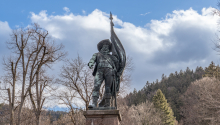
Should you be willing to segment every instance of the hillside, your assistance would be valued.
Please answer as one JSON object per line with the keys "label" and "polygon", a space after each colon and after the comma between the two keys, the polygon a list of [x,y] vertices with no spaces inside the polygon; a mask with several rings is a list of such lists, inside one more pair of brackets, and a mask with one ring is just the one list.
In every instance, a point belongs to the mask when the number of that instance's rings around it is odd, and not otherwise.
{"label": "hillside", "polygon": [[134,91],[128,94],[125,98],[129,106],[134,105],[138,105],[147,100],[150,101],[152,101],[152,99],[158,89],[161,89],[169,103],[172,109],[173,109],[174,115],[178,121],[181,120],[182,117],[180,112],[180,108],[182,105],[182,99],[180,98],[182,94],[186,91],[188,87],[191,83],[192,82],[196,80],[201,79],[204,74],[205,74],[205,70],[201,67],[197,67],[195,71],[191,70],[187,67],[185,71],[180,70],[179,72],[171,73],[170,74],[168,77],[163,74],[161,79],[159,82],[157,78],[156,82],[150,83],[147,81],[145,86],[140,90],[138,92],[135,88]]}

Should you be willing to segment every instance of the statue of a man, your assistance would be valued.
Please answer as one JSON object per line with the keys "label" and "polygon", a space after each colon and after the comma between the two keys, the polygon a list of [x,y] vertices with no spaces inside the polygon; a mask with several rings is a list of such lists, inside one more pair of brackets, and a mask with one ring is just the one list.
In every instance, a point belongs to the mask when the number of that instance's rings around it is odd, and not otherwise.
{"label": "statue of a man", "polygon": [[[94,64],[96,64],[93,72],[93,76],[95,76],[93,94],[92,92],[93,101],[92,105],[89,106],[89,108],[93,108],[97,107],[97,101],[99,97],[99,92],[102,82],[105,81],[105,91],[104,96],[102,100],[99,105],[99,107],[110,107],[110,102],[111,98],[115,100],[115,105],[114,103],[115,108],[117,108],[116,93],[119,92],[120,84],[120,78],[122,74],[125,67],[126,59],[126,54],[124,48],[122,44],[115,33],[113,27],[114,25],[112,21],[113,19],[112,15],[110,12],[110,17],[111,23],[110,21],[111,31],[111,43],[109,39],[107,39],[103,40],[98,43],[97,47],[99,52],[94,54],[93,55],[88,64],[89,68],[93,68]],[[109,53],[112,52],[112,54]]]}
{"label": "statue of a man", "polygon": [[96,64],[93,72],[93,76],[95,76],[94,83],[94,87],[92,95],[93,98],[92,107],[97,107],[97,101],[99,97],[99,92],[102,82],[105,81],[105,93],[101,103],[100,102],[99,107],[109,107],[112,94],[111,89],[112,85],[115,75],[117,75],[118,61],[118,59],[116,55],[112,55],[110,54],[112,45],[108,38],[104,40],[100,41],[97,46],[99,52],[94,54],[93,55],[88,64],[89,68],[93,68],[93,65]]}

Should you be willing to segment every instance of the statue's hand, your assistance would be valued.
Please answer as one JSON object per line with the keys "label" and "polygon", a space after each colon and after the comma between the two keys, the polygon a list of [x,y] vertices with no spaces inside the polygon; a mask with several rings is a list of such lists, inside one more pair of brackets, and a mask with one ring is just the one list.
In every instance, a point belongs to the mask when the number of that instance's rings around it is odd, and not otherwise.
{"label": "statue's hand", "polygon": [[92,63],[88,63],[89,68],[92,69],[93,68],[93,64]]}

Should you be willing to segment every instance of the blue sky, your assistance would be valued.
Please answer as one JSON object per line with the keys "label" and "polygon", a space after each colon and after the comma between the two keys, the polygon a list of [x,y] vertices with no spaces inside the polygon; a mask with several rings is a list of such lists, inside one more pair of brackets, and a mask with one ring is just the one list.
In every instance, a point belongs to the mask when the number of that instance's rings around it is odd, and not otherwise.
{"label": "blue sky", "polygon": [[[10,34],[12,30],[18,27],[25,27],[35,22],[47,30],[56,42],[64,44],[65,49],[68,53],[67,58],[75,58],[78,54],[83,57],[84,62],[88,62],[93,53],[97,53],[96,45],[100,40],[110,38],[109,12],[111,11],[113,15],[115,26],[115,31],[124,46],[126,53],[133,58],[134,68],[132,75],[132,81],[131,92],[134,88],[141,89],[148,81],[152,82],[158,79],[160,80],[162,74],[168,75],[173,72],[183,70],[187,67],[194,69],[198,66],[207,67],[212,60],[219,65],[219,54],[213,50],[213,42],[216,38],[218,17],[211,14],[214,8],[217,8],[217,0],[142,0],[113,0],[109,1],[105,0],[89,0],[87,1],[61,0],[0,0],[0,59],[4,56],[9,56],[10,52],[6,48],[5,41],[10,40]],[[61,62],[54,65],[53,69],[53,73],[58,74],[63,63]],[[0,68],[2,69],[1,63]]]}
{"label": "blue sky", "polygon": [[[31,23],[30,18],[30,12],[38,13],[43,10],[47,10],[47,14],[60,15],[64,14],[63,7],[68,7],[73,14],[83,15],[83,10],[88,14],[97,9],[101,10],[103,12],[109,13],[110,11],[115,14],[121,19],[126,22],[130,22],[137,26],[143,26],[151,20],[154,19],[159,19],[164,18],[167,13],[171,13],[174,10],[185,10],[191,8],[198,11],[205,7],[212,7],[216,8],[217,0],[136,0],[138,1],[130,0],[84,0],[80,1],[72,0],[16,0],[0,0],[0,17],[1,21],[7,21],[12,29],[17,25],[23,25],[25,26]],[[144,16],[140,15],[145,13],[150,13]]]}

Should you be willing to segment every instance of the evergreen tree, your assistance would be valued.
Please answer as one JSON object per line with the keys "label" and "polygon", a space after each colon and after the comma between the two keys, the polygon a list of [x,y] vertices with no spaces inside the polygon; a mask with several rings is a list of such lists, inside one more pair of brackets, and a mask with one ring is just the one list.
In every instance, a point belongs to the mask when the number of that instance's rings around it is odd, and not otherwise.
{"label": "evergreen tree", "polygon": [[214,62],[212,61],[210,65],[208,66],[210,67],[206,67],[205,70],[205,75],[204,73],[203,77],[214,77],[218,79],[220,79],[220,72],[219,74],[220,70],[220,67],[219,66],[215,66]]}
{"label": "evergreen tree", "polygon": [[155,108],[159,109],[162,113],[161,117],[163,121],[164,125],[175,125],[176,123],[176,122],[173,111],[172,110],[169,106],[165,97],[160,89],[159,88],[153,98],[153,103],[155,107]]}
{"label": "evergreen tree", "polygon": [[0,103],[0,110],[1,108],[4,104],[2,103]]}

